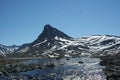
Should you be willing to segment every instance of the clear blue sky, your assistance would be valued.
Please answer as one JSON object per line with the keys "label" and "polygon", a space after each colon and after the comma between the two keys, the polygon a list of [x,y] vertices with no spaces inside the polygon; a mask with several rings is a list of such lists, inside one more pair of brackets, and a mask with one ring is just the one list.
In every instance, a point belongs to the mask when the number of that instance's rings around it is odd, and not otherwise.
{"label": "clear blue sky", "polygon": [[0,42],[1,44],[10,45],[15,44],[20,45],[24,43],[28,43],[34,41],[42,31],[45,24],[49,24],[55,27],[69,35],[75,38],[83,36],[92,35],[96,35],[98,34],[103,35],[107,34],[111,35],[115,35],[120,36],[120,0],[0,0]]}

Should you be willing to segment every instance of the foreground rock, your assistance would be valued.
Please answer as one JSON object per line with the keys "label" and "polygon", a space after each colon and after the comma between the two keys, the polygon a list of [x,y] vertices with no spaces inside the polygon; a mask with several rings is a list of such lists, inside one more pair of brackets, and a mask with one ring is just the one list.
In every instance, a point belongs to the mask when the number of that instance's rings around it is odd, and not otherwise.
{"label": "foreground rock", "polygon": [[102,62],[100,64],[104,66],[106,66],[106,67],[104,71],[107,76],[107,80],[120,80],[120,54],[117,54],[113,55],[108,55],[101,58],[102,60]]}

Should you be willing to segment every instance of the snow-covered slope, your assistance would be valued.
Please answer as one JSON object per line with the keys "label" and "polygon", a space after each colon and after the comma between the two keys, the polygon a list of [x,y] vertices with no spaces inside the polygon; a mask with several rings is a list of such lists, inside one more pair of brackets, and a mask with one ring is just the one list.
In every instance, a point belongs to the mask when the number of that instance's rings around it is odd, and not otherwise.
{"label": "snow-covered slope", "polygon": [[43,32],[39,35],[37,39],[31,43],[27,44],[25,44],[19,48],[16,52],[17,53],[21,53],[19,54],[23,53],[22,55],[28,56],[51,57],[67,57],[83,55],[90,55],[94,54],[101,55],[111,54],[118,53],[120,50],[120,37],[107,35],[99,35],[89,36],[78,38],[76,39],[72,38],[64,33],[55,28],[53,28],[53,27],[49,25],[45,25]]}
{"label": "snow-covered slope", "polygon": [[96,51],[105,51],[111,53],[118,53],[120,50],[120,37],[116,36],[105,35],[101,36],[103,35],[95,35],[97,36],[93,35],[95,36],[90,36],[82,37],[78,39],[76,40],[78,40],[89,47],[91,52],[92,50],[93,52]]}
{"label": "snow-covered slope", "polygon": [[4,55],[10,53],[12,53],[20,47],[15,45],[11,46],[7,46],[0,44],[0,56],[1,54]]}

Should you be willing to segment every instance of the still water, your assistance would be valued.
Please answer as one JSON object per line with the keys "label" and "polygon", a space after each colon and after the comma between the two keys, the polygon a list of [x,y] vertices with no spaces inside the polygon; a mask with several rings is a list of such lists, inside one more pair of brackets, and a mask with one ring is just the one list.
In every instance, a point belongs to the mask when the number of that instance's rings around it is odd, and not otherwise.
{"label": "still water", "polygon": [[37,80],[107,80],[105,79],[106,77],[103,72],[102,70],[104,69],[104,66],[99,65],[100,59],[98,58],[82,57],[78,58],[68,58],[70,59],[64,58],[58,60],[56,59],[44,59],[34,60],[36,59],[32,60],[28,60],[20,63],[25,64],[43,64],[41,65],[49,64],[53,64],[56,66],[51,68],[52,67],[50,67],[42,69],[38,69],[30,71],[24,72],[19,73],[18,75],[22,75],[31,76],[35,78]]}

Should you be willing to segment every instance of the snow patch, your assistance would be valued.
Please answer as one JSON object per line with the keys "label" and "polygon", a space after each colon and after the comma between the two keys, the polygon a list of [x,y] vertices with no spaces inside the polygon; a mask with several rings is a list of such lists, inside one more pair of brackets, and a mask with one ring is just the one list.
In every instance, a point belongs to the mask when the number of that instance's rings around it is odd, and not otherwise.
{"label": "snow patch", "polygon": [[25,52],[29,50],[29,47],[25,47],[27,48],[24,48],[17,52]]}
{"label": "snow patch", "polygon": [[47,43],[47,39],[46,39],[42,42],[38,43],[34,45],[33,46],[33,47],[38,46],[41,44],[45,43],[46,41]]}
{"label": "snow patch", "polygon": [[57,36],[56,35],[54,39],[59,40],[59,37]]}
{"label": "snow patch", "polygon": [[63,55],[66,57],[72,57],[68,54]]}

